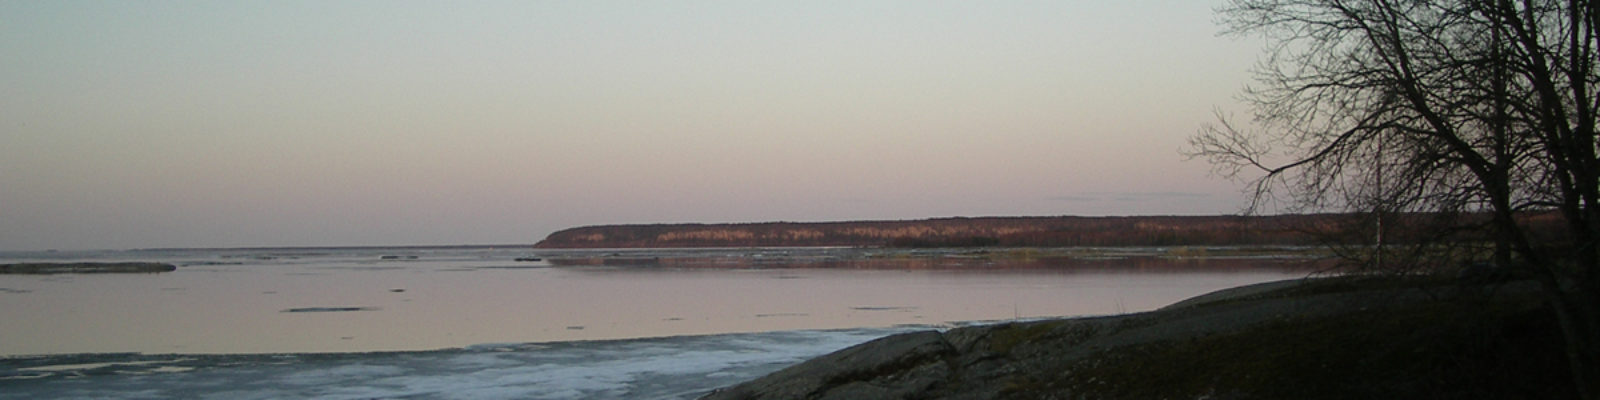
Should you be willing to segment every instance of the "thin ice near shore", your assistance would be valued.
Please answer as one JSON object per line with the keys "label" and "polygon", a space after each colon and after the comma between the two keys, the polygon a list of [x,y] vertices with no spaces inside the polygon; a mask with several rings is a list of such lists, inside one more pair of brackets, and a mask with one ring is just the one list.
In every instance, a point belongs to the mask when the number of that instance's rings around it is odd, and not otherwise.
{"label": "thin ice near shore", "polygon": [[800,331],[530,344],[489,344],[457,349],[417,352],[318,354],[200,355],[99,354],[0,358],[0,399],[69,398],[125,399],[165,398],[238,399],[303,398],[341,399],[392,398],[425,399],[565,399],[617,398],[638,399],[694,399],[718,388],[746,381],[809,358],[884,336],[930,327],[906,327],[816,331]]}

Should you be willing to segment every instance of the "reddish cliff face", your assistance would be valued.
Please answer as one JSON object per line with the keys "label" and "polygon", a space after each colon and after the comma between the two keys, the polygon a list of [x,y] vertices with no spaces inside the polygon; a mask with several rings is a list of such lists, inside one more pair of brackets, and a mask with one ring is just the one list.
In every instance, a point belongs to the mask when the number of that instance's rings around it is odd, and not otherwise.
{"label": "reddish cliff face", "polygon": [[1309,244],[1313,241],[1310,235],[1299,233],[1304,228],[1347,218],[1333,215],[1292,215],[1252,217],[1228,216],[1072,217],[1004,217],[932,219],[928,220],[796,223],[612,225],[573,228],[557,232],[535,245],[539,248],[631,248],[873,246],[933,247],[958,246],[1145,246],[1198,245]]}

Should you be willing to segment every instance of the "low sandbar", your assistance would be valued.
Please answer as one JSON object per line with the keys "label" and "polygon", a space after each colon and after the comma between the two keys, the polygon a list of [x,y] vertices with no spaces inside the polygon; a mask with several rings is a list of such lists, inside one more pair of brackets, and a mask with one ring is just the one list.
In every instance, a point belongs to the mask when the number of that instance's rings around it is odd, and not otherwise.
{"label": "low sandbar", "polygon": [[26,263],[0,264],[0,274],[75,274],[98,273],[155,273],[176,271],[177,267],[172,264],[148,262],[84,262],[82,263]]}

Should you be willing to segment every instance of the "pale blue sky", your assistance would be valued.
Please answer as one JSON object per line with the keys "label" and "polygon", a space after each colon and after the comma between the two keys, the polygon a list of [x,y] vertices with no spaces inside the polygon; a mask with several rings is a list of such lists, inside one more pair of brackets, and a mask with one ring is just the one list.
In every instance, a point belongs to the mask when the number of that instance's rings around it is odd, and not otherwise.
{"label": "pale blue sky", "polygon": [[0,179],[0,250],[170,247],[531,243],[562,227],[613,223],[811,221],[1005,215],[1218,214],[1236,212],[1242,203],[1236,185],[1209,176],[1202,161],[1184,162],[1178,152],[1187,137],[1217,109],[1232,111],[1260,50],[1259,42],[1221,37],[1208,1],[1082,1],[938,2],[921,1],[687,2],[514,1],[500,2],[296,1],[157,2],[0,1]]}

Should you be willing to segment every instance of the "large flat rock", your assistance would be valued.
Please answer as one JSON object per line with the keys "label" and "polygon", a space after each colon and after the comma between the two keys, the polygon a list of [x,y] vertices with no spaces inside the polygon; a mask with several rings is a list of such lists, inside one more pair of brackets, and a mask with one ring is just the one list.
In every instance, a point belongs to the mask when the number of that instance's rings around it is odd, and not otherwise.
{"label": "large flat rock", "polygon": [[[1483,297],[1481,289],[1452,286],[1421,288],[1399,285],[1338,282],[1324,284],[1313,281],[1269,284],[1205,295],[1158,311],[1114,316],[1019,322],[903,334],[878,339],[808,361],[755,380],[708,394],[704,399],[927,399],[1102,398],[1108,387],[1136,393],[1174,393],[1205,398],[1205,390],[1234,390],[1256,384],[1248,374],[1210,376],[1213,371],[1140,363],[1174,362],[1221,366],[1216,371],[1258,368],[1273,380],[1262,391],[1237,393],[1239,398],[1274,398],[1273,393],[1301,394],[1294,384],[1276,385],[1308,379],[1290,372],[1304,367],[1302,360],[1317,360],[1325,351],[1328,359],[1359,365],[1406,362],[1413,352],[1453,355],[1453,339],[1478,344],[1477,334],[1427,321],[1432,319],[1479,328],[1500,326],[1508,314],[1521,325],[1529,315],[1540,316],[1530,283],[1494,287],[1495,297]],[[1160,386],[1164,376],[1142,376],[1149,372],[1182,375],[1174,381],[1214,380],[1212,388],[1189,393],[1186,385]],[[1339,372],[1361,377],[1378,376],[1381,383],[1407,389],[1407,376],[1346,368]],[[1274,360],[1227,359],[1229,348],[1268,352]],[[1332,393],[1365,393],[1367,382],[1345,382]],[[1380,332],[1400,337],[1391,348]],[[1451,372],[1440,372],[1445,381],[1458,378]],[[1463,377],[1469,384],[1497,385]],[[1520,325],[1507,332],[1523,332],[1530,328]],[[1375,351],[1361,354],[1362,342]]]}

